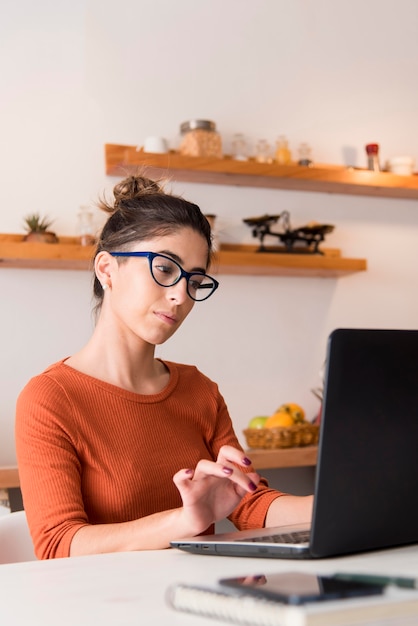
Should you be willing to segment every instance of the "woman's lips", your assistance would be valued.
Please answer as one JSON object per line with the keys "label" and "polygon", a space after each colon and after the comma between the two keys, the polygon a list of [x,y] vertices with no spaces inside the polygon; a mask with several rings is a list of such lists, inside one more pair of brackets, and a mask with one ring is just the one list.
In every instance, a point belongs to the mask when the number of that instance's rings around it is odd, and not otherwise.
{"label": "woman's lips", "polygon": [[164,322],[168,324],[173,325],[177,323],[177,319],[175,315],[172,313],[168,313],[159,311],[155,311],[155,315]]}

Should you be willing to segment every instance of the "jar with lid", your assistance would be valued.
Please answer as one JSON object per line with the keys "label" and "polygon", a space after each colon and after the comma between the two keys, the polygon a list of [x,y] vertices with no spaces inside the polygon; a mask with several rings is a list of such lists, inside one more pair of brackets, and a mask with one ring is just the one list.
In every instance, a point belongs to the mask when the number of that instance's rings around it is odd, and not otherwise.
{"label": "jar with lid", "polygon": [[283,165],[288,165],[291,161],[291,153],[288,144],[287,138],[283,134],[277,138],[276,146],[275,159],[278,164]]}
{"label": "jar with lid", "polygon": [[88,206],[80,206],[80,209],[77,215],[78,219],[78,235],[79,243],[83,246],[93,245],[95,241],[93,226],[93,214]]}
{"label": "jar with lid", "polygon": [[307,143],[301,143],[298,148],[299,156],[298,164],[302,166],[306,166],[308,167],[312,165],[311,152],[311,148],[309,144]]}
{"label": "jar with lid", "polygon": [[380,171],[379,154],[379,144],[375,143],[370,143],[365,146],[367,157],[367,169],[374,171]]}
{"label": "jar with lid", "polygon": [[256,145],[256,153],[255,158],[257,162],[262,163],[270,163],[272,160],[272,152],[271,147],[267,140],[263,139],[259,139]]}
{"label": "jar with lid", "polygon": [[235,133],[232,138],[232,159],[244,161],[248,160],[248,150],[247,141],[243,133]]}
{"label": "jar with lid", "polygon": [[179,151],[182,155],[198,157],[211,157],[222,158],[222,142],[220,134],[217,132],[215,122],[208,120],[190,120],[181,124],[180,129],[182,138],[179,147]]}

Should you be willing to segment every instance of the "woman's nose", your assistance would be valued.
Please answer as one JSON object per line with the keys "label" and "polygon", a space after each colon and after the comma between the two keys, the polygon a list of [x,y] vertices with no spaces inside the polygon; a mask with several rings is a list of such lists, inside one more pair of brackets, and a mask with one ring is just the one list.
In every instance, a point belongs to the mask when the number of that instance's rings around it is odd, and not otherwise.
{"label": "woman's nose", "polygon": [[189,297],[187,291],[187,279],[183,276],[176,284],[168,288],[167,289],[169,299],[174,300],[179,303],[186,301]]}

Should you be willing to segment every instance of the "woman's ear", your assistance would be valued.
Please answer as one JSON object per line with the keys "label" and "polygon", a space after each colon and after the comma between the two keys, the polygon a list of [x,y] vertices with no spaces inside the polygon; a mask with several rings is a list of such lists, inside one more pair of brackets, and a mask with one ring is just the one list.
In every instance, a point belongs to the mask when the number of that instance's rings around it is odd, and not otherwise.
{"label": "woman's ear", "polygon": [[112,275],[117,264],[116,259],[110,255],[107,251],[101,251],[96,255],[94,263],[95,271],[97,278],[101,284],[103,288],[111,287],[112,282]]}

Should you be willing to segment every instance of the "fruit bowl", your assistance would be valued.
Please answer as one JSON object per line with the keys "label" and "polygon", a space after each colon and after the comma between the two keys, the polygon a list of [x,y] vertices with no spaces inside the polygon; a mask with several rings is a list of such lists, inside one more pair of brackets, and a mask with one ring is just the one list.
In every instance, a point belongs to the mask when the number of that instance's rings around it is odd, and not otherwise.
{"label": "fruit bowl", "polygon": [[303,422],[287,427],[261,428],[248,428],[243,431],[249,448],[270,449],[298,447],[312,445],[317,445],[319,437],[319,426],[308,422]]}

